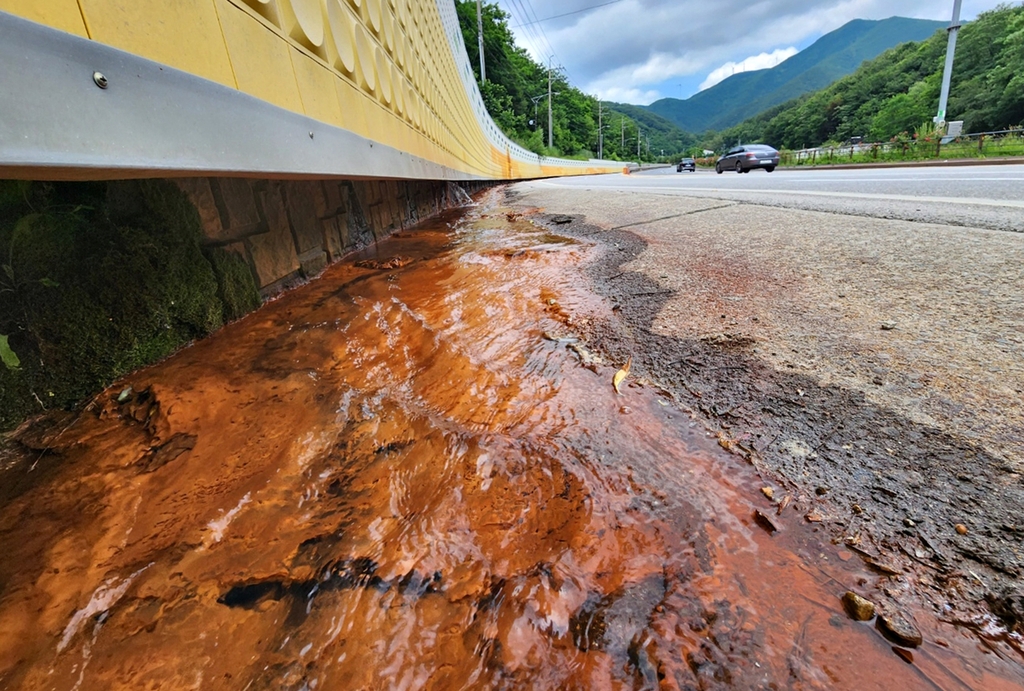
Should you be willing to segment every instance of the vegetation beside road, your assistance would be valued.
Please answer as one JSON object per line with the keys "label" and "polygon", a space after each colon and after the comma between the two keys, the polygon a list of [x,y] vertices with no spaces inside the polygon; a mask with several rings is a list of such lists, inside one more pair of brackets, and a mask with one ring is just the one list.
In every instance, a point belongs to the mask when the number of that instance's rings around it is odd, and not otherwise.
{"label": "vegetation beside road", "polygon": [[[857,71],[824,89],[767,110],[732,128],[698,136],[678,128],[674,123],[640,107],[602,102],[572,86],[564,72],[555,67],[552,77],[553,148],[547,148],[548,67],[534,61],[524,49],[516,45],[507,15],[497,4],[483,4],[484,47],[488,80],[480,84],[486,107],[500,128],[512,139],[537,154],[587,159],[599,155],[599,120],[604,127],[604,158],[615,160],[675,162],[683,155],[700,157],[704,150],[723,152],[738,142],[770,144],[784,153],[783,165],[820,164],[819,153],[806,160],[788,152],[820,146],[830,162],[856,163],[1015,156],[1024,154],[1021,136],[964,139],[938,147],[939,138],[929,125],[938,103],[946,46],[946,31],[940,31],[923,42],[902,44],[861,66]],[[951,119],[964,120],[964,132],[1007,130],[1024,124],[1024,5],[1002,5],[965,25],[960,35],[948,111]],[[458,0],[456,4],[471,64],[479,82],[476,4],[473,0]],[[876,144],[851,150],[849,142],[856,137]]]}
{"label": "vegetation beside road", "polygon": [[[706,148],[720,150],[738,142],[763,142],[781,149],[799,149],[817,146],[836,146],[857,136],[869,141],[902,144],[901,139],[913,139],[914,131],[933,117],[938,104],[946,47],[946,32],[939,32],[924,42],[899,45],[823,90],[772,108],[734,127],[705,137]],[[1000,131],[1024,123],[1024,6],[1003,5],[966,24],[960,33],[948,110],[950,120],[964,120],[964,132]]]}
{"label": "vegetation beside road", "polygon": [[652,154],[675,154],[695,145],[698,138],[681,130],[665,119],[638,107],[604,103],[572,86],[566,74],[558,66],[553,67],[551,90],[557,94],[552,98],[553,148],[547,148],[547,122],[548,67],[533,60],[525,49],[518,46],[508,24],[509,15],[494,3],[482,4],[486,81],[480,82],[480,70],[476,4],[474,0],[457,0],[456,6],[467,52],[488,111],[496,123],[508,137],[537,154],[587,159],[597,156],[599,149],[599,123],[604,126],[604,157],[613,160],[638,160],[638,131],[641,135],[639,160],[652,160]]}
{"label": "vegetation beside road", "polygon": [[982,159],[1024,156],[1024,129],[961,138],[942,144],[941,139],[935,132],[915,137],[904,135],[897,137],[896,141],[885,144],[819,148],[811,152],[805,151],[794,152],[785,150],[781,152],[781,166],[788,166],[891,163],[920,161]]}
{"label": "vegetation beside road", "polygon": [[572,86],[561,71],[553,71],[551,90],[559,93],[552,101],[553,136],[554,148],[547,148],[547,96],[549,88],[548,67],[535,62],[523,48],[517,46],[508,24],[509,16],[498,5],[486,3],[482,7],[483,38],[487,80],[481,82],[478,40],[476,2],[458,0],[456,6],[468,54],[488,112],[505,134],[528,149],[542,155],[578,156],[589,157],[595,148],[598,116],[595,100]]}

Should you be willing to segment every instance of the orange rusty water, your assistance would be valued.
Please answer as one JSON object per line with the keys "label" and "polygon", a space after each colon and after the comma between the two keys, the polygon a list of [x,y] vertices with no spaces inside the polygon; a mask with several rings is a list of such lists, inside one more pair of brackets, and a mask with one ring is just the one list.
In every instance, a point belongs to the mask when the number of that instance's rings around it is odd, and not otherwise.
{"label": "orange rusty water", "polygon": [[26,443],[51,450],[8,461],[0,494],[0,687],[7,689],[696,689],[1012,689],[1024,678],[1013,649],[917,615],[927,641],[908,665],[872,627],[843,616],[838,596],[879,578],[847,561],[795,513],[777,517],[784,530],[771,537],[751,519],[754,509],[770,510],[753,470],[709,440],[702,427],[656,392],[628,380],[620,397],[610,386],[619,363],[583,362],[590,355],[569,349],[573,323],[610,316],[607,306],[587,291],[577,268],[595,249],[550,236],[496,208],[480,208],[382,243],[370,258],[409,257],[382,269],[346,263],[210,338],[112,388],[78,419],[28,436]]}

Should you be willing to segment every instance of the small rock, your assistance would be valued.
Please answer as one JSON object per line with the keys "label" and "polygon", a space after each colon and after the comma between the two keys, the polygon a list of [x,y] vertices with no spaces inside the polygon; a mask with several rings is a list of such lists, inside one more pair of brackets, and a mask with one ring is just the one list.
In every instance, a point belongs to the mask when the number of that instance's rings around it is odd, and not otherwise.
{"label": "small rock", "polygon": [[915,625],[905,616],[899,613],[879,616],[878,621],[878,626],[882,633],[893,642],[905,647],[915,648],[921,645],[923,641],[922,635]]}
{"label": "small rock", "polygon": [[859,504],[853,504],[851,508],[851,509],[854,514],[859,515],[863,514],[864,510]]}
{"label": "small rock", "polygon": [[961,524],[957,524],[955,527],[956,532],[960,535],[967,535],[969,531],[965,525]]}
{"label": "small rock", "polygon": [[195,448],[197,436],[178,432],[165,443],[154,448],[150,454],[138,462],[143,466],[142,473],[148,473],[153,472]]}
{"label": "small rock", "polygon": [[912,653],[908,650],[901,648],[893,646],[892,649],[894,653],[904,661],[909,664],[913,664],[914,659]]}
{"label": "small rock", "polygon": [[817,511],[811,511],[805,515],[805,519],[809,522],[815,523],[822,522],[826,519],[822,514]]}
{"label": "small rock", "polygon": [[897,326],[896,322],[891,321],[887,321],[881,323],[881,329],[885,331],[894,330]]}
{"label": "small rock", "polygon": [[117,403],[124,403],[131,397],[134,392],[132,386],[128,386],[122,390],[117,398]]}
{"label": "small rock", "polygon": [[903,522],[903,523],[906,527],[911,528],[915,527],[916,525],[915,521],[909,518],[905,518]]}
{"label": "small rock", "polygon": [[821,486],[816,488],[815,489],[815,494],[818,496],[823,496],[827,494],[829,492],[829,488]]}
{"label": "small rock", "polygon": [[849,616],[856,621],[869,621],[874,617],[875,611],[875,607],[873,603],[848,590],[843,596],[842,600],[844,608]]}
{"label": "small rock", "polygon": [[881,560],[880,558],[867,556],[864,561],[867,565],[884,574],[889,575],[901,575],[902,571],[898,568]]}
{"label": "small rock", "polygon": [[354,265],[360,268],[367,268],[379,270],[388,270],[402,268],[413,262],[413,258],[402,256],[396,256],[386,260],[376,259],[369,259],[356,262]]}
{"label": "small rock", "polygon": [[755,522],[763,528],[770,534],[780,531],[778,526],[771,517],[759,510],[754,510],[754,516]]}
{"label": "small rock", "polygon": [[774,500],[774,492],[773,488],[769,487],[764,487],[760,490],[764,496],[770,500]]}

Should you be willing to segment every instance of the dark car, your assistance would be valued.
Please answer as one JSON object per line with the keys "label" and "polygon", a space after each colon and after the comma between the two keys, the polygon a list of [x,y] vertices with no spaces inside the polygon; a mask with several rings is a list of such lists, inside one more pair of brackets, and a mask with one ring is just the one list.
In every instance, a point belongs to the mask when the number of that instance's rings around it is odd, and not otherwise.
{"label": "dark car", "polygon": [[683,172],[685,169],[691,172],[695,172],[696,166],[695,160],[692,158],[685,158],[677,165],[676,172]]}
{"label": "dark car", "polygon": [[771,174],[779,163],[779,151],[767,145],[744,145],[732,148],[716,162],[716,173],[721,174],[726,170],[734,170],[739,173],[746,173],[755,168],[762,168]]}

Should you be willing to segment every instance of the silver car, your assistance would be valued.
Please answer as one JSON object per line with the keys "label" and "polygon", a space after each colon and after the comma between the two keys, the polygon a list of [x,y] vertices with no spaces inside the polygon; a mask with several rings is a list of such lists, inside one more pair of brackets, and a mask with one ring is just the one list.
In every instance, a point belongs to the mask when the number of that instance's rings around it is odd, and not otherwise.
{"label": "silver car", "polygon": [[770,146],[765,145],[751,144],[732,148],[716,162],[716,173],[721,174],[726,170],[734,170],[739,173],[746,173],[755,168],[762,168],[771,173],[779,164],[779,152]]}

